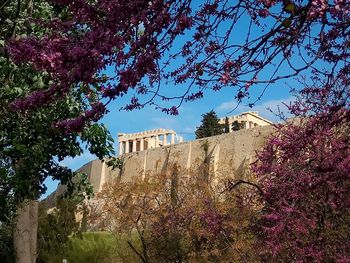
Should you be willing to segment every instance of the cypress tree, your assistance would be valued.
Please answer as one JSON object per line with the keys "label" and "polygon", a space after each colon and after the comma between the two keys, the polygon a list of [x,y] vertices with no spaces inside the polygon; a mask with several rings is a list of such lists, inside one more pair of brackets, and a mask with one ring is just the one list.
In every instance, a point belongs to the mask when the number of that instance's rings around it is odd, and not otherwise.
{"label": "cypress tree", "polygon": [[211,111],[207,113],[202,115],[202,119],[201,123],[202,123],[197,129],[195,132],[196,136],[197,139],[207,137],[218,135],[223,133],[224,131],[224,125],[219,123],[219,118],[218,118],[216,113],[212,110]]}

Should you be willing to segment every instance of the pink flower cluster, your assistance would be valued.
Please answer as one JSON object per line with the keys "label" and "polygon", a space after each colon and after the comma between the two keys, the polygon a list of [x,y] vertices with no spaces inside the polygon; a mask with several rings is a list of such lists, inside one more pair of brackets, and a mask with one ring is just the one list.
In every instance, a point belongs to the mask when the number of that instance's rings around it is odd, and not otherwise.
{"label": "pink flower cluster", "polygon": [[[343,0],[314,0],[310,1],[290,0],[240,0],[238,5],[235,1],[217,0],[209,0],[200,5],[192,0],[147,1],[143,0],[128,1],[124,0],[77,1],[51,0],[56,4],[67,7],[68,13],[64,18],[55,17],[52,21],[35,21],[48,32],[42,37],[31,36],[10,42],[6,47],[15,63],[30,63],[36,70],[48,73],[52,83],[46,90],[36,91],[24,98],[20,98],[12,103],[12,108],[25,110],[51,103],[80,88],[93,90],[97,96],[97,100],[111,100],[135,89],[135,97],[145,94],[162,81],[189,86],[187,92],[170,97],[180,101],[198,99],[203,95],[190,90],[195,87],[202,91],[209,89],[217,91],[223,86],[235,87],[237,100],[241,100],[249,95],[250,91],[256,85],[274,83],[279,80],[298,76],[312,67],[326,77],[330,68],[336,73],[349,71],[350,41],[349,21],[350,17],[350,2]],[[176,114],[178,106],[164,108],[158,103],[154,103],[155,107],[171,114]],[[136,98],[125,109],[135,109],[143,106],[142,99]],[[278,65],[287,74],[265,70],[272,65]],[[107,68],[114,73],[107,79],[101,76]],[[94,101],[86,95],[89,109]],[[155,93],[155,97],[164,100],[170,99],[160,95]],[[187,29],[188,35],[179,38]],[[242,27],[244,21],[248,26]],[[187,94],[198,94],[191,97]]]}
{"label": "pink flower cluster", "polygon": [[[168,44],[160,41],[162,32],[170,26],[172,22],[176,23],[175,29],[170,31],[172,35],[176,36],[192,25],[191,18],[186,15],[188,6],[184,4],[173,5],[175,1],[166,2],[159,0],[148,1],[140,0],[133,1],[113,0],[102,0],[95,3],[83,0],[72,1],[54,0],[55,4],[66,6],[70,13],[68,20],[61,20],[57,18],[50,22],[37,21],[41,26],[45,25],[51,30],[42,38],[31,36],[13,41],[6,47],[15,63],[30,63],[36,70],[47,72],[52,80],[52,84],[45,90],[36,91],[23,98],[18,99],[11,104],[12,108],[18,110],[25,110],[30,109],[51,103],[63,97],[71,91],[88,86],[99,87],[99,99],[106,98],[113,99],[133,88],[147,75],[151,80],[157,72],[156,62],[160,57],[160,51]],[[84,121],[95,120],[102,114],[95,114],[97,108],[90,104],[91,110],[86,111],[83,115],[74,120],[64,120],[57,126],[64,127],[68,130],[77,130],[83,126]],[[106,80],[98,76],[108,67],[114,67],[115,71],[112,84],[104,89]],[[181,12],[185,10],[181,16],[172,17],[170,12]],[[86,99],[92,103],[89,93],[86,93]]]}
{"label": "pink flower cluster", "polygon": [[75,132],[79,132],[83,130],[83,129],[89,122],[93,121],[95,122],[99,120],[106,112],[107,111],[105,106],[100,102],[99,102],[92,105],[91,109],[85,111],[84,115],[82,115],[76,118],[72,119],[68,119],[60,121],[54,124],[55,127],[64,130],[65,133],[68,134]]}
{"label": "pink flower cluster", "polygon": [[[271,255],[278,261],[291,262],[350,262],[350,241],[348,237],[350,222],[350,158],[349,131],[350,115],[349,87],[338,80],[333,82],[332,86],[318,81],[311,86],[307,86],[301,91],[299,100],[290,106],[292,111],[300,117],[290,124],[277,126],[277,132],[268,142],[264,150],[259,153],[258,158],[259,162],[252,169],[258,174],[261,185],[265,193],[264,197],[265,205],[263,218],[261,222],[264,235],[263,242],[267,250],[272,251]],[[345,78],[338,76],[334,79]]]}
{"label": "pink flower cluster", "polygon": [[311,6],[309,11],[308,16],[309,19],[320,18],[324,15],[327,9],[328,5],[328,0],[314,0],[312,1],[311,2]]}

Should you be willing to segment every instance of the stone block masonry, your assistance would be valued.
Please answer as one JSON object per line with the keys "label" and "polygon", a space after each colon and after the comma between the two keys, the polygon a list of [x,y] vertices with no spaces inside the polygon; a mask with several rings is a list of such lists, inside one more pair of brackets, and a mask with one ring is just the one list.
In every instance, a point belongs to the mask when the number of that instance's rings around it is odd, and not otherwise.
{"label": "stone block masonry", "polygon": [[231,132],[235,130],[234,128],[235,124],[242,128],[243,129],[247,129],[254,128],[260,126],[267,126],[272,124],[272,122],[262,117],[255,111],[249,111],[247,112],[241,113],[240,115],[230,116],[223,118],[219,119],[219,123],[224,125],[227,117],[227,119],[229,126],[229,132]]}
{"label": "stone block masonry", "polygon": [[246,130],[242,130],[220,135],[172,145],[168,145],[143,151],[139,151],[120,155],[119,158],[123,158],[123,166],[121,170],[117,169],[113,170],[100,161],[96,160],[90,162],[79,169],[87,174],[95,192],[101,191],[103,184],[110,180],[117,179],[124,181],[128,181],[133,177],[139,177],[141,180],[151,174],[166,173],[175,163],[182,174],[186,176],[198,172],[202,172],[203,166],[203,162],[207,164],[210,176],[215,178],[226,177],[231,177],[235,178],[242,167],[246,166],[254,161],[256,152],[262,148],[267,138],[273,131],[273,126],[269,126],[257,127]]}
{"label": "stone block masonry", "polygon": [[[142,151],[150,149],[168,145],[172,145],[176,143],[180,143],[183,141],[183,137],[177,135],[173,130],[159,129],[144,131],[143,132],[124,134],[126,133],[118,133],[119,151],[119,155],[133,152]],[[170,142],[168,142],[168,136],[170,136]]]}

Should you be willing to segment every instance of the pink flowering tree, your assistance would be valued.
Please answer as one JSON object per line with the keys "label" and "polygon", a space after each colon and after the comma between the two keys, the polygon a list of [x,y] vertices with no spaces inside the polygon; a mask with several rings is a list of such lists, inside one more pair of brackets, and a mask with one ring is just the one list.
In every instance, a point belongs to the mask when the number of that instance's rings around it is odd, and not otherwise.
{"label": "pink flowering tree", "polygon": [[[80,115],[53,121],[52,129],[62,129],[65,134],[78,134],[88,125],[99,120],[107,111],[107,103],[126,94],[131,94],[131,102],[123,108],[130,111],[151,104],[169,114],[177,114],[179,105],[183,102],[201,98],[207,90],[217,91],[225,87],[233,88],[238,102],[249,96],[255,86],[264,84],[266,89],[270,84],[304,74],[318,76],[313,86],[305,88],[301,94],[303,100],[291,106],[292,112],[301,117],[309,117],[299,125],[291,124],[279,129],[269,146],[260,156],[261,163],[256,169],[261,178],[266,196],[265,232],[267,236],[266,243],[273,250],[273,256],[285,258],[292,261],[303,260],[345,261],[349,237],[340,235],[349,231],[340,231],[348,225],[346,209],[348,205],[347,197],[348,151],[348,90],[350,30],[350,2],[345,0],[236,0],[204,0],[200,2],[188,0],[136,0],[132,1],[118,0],[51,0],[56,15],[45,20],[38,17],[26,18],[26,23],[43,33],[18,36],[6,41],[4,50],[14,63],[45,75],[48,85],[40,86],[16,97],[6,104],[14,113],[30,115],[31,111],[61,102],[70,94],[77,94],[82,102],[84,111]],[[185,86],[184,93],[170,94],[161,88],[169,83]],[[175,98],[173,105],[161,102]]]}
{"label": "pink flowering tree", "polygon": [[[87,122],[99,120],[106,112],[108,102],[131,92],[131,102],[123,108],[128,111],[151,104],[169,114],[177,114],[179,105],[184,101],[189,101],[201,98],[206,90],[218,90],[226,86],[234,89],[238,102],[249,95],[255,85],[269,85],[279,80],[293,77],[313,70],[327,78],[341,72],[347,72],[349,67],[346,61],[349,55],[349,46],[350,2],[343,0],[289,0],[239,0],[235,1],[219,0],[204,0],[200,2],[188,0],[153,0],[149,1],[137,0],[132,1],[114,0],[84,1],[52,0],[51,2],[61,14],[48,21],[43,21],[37,18],[29,21],[34,25],[43,29],[45,33],[41,36],[31,36],[15,39],[7,43],[7,49],[16,63],[29,63],[35,70],[46,72],[52,80],[50,86],[14,100],[11,104],[13,109],[22,111],[51,103],[65,96],[72,90],[77,90],[88,103],[85,113],[76,118],[55,122],[56,127],[63,128],[68,132],[79,131]],[[161,88],[169,83],[185,86],[184,92],[178,94],[170,94]],[[172,98],[177,100],[171,105],[161,102]],[[113,74],[103,75],[106,69],[111,70]]]}
{"label": "pink flowering tree", "polygon": [[[190,180],[173,165],[170,174],[148,174],[143,181],[135,176],[129,182],[109,181],[97,196],[98,202],[92,205],[89,217],[91,224],[99,229],[107,229],[119,237],[125,237],[121,242],[127,243],[133,254],[137,255],[142,262],[257,262],[258,258],[253,246],[255,239],[250,227],[258,211],[252,204],[256,199],[251,193],[247,194],[243,185],[233,194],[229,191],[223,191],[226,186],[226,180],[220,181],[215,187],[211,187],[207,180],[203,180],[203,174],[191,173]],[[135,233],[139,237],[135,243]]]}
{"label": "pink flowering tree", "polygon": [[277,127],[276,133],[268,142],[264,150],[260,152],[254,170],[258,175],[264,194],[265,207],[263,211],[263,217],[261,221],[262,241],[266,249],[266,257],[272,257],[274,261],[289,262],[350,262],[350,241],[349,237],[350,229],[350,146],[349,142],[350,126],[350,99],[349,79],[344,75],[336,80],[321,81],[316,75],[310,85],[303,84],[307,87],[302,90],[298,101],[290,105],[290,110],[298,117],[286,125]]}
{"label": "pink flowering tree", "polygon": [[[58,180],[67,186],[67,193],[72,193],[78,191],[84,195],[91,194],[92,188],[87,186],[88,176],[70,170],[60,162],[68,157],[73,158],[87,150],[101,159],[114,155],[113,146],[113,140],[104,125],[92,122],[86,124],[79,132],[73,133],[56,129],[52,124],[58,121],[71,118],[79,118],[85,111],[88,105],[84,97],[73,90],[64,97],[42,107],[30,110],[19,111],[9,106],[19,98],[25,97],[34,92],[40,95],[52,85],[53,81],[48,72],[38,70],[26,63],[16,64],[12,63],[8,50],[8,44],[14,39],[28,34],[32,37],[41,37],[46,33],[46,29],[34,25],[31,20],[38,17],[43,21],[47,21],[59,14],[59,10],[55,11],[46,1],[19,0],[17,1],[1,1],[0,8],[0,165],[0,257],[2,262],[14,261],[15,254],[18,261],[26,261],[36,255],[35,234],[35,223],[29,227],[33,237],[31,244],[22,234],[27,235],[27,231],[21,231],[14,237],[17,213],[19,211],[19,218],[24,218],[30,214],[35,215],[36,206],[26,200],[36,200],[48,190],[45,184],[47,178]],[[16,253],[13,248],[20,248]],[[25,208],[18,211],[18,207]],[[18,220],[20,225],[23,220]],[[43,99],[40,103],[44,103]]]}

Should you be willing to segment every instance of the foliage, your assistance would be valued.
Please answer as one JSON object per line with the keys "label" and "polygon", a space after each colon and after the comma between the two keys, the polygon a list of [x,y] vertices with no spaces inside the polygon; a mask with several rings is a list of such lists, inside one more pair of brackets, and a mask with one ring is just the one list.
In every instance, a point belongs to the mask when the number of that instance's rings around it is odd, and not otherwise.
{"label": "foliage", "polygon": [[[350,2],[342,0],[289,0],[263,0],[259,1],[247,0],[228,1],[224,0],[204,0],[199,3],[191,0],[147,1],[138,0],[127,2],[119,0],[101,1],[83,1],[53,0],[55,10],[60,11],[49,21],[44,19],[26,20],[32,23],[33,27],[42,29],[45,33],[40,36],[32,34],[10,41],[7,46],[13,60],[20,64],[31,65],[36,69],[47,73],[52,81],[46,89],[22,96],[11,103],[12,108],[22,111],[31,108],[50,104],[74,90],[82,94],[86,100],[91,102],[85,112],[74,119],[57,122],[57,127],[65,127],[67,131],[76,131],[81,129],[87,121],[99,119],[106,111],[106,105],[111,101],[134,89],[130,104],[125,106],[126,110],[140,108],[158,98],[166,101],[170,98],[177,98],[181,102],[201,99],[205,90],[217,91],[226,86],[234,88],[236,98],[240,101],[249,95],[253,86],[260,84],[268,86],[278,80],[290,78],[314,71],[322,73],[325,79],[347,71],[349,66],[346,60],[349,55],[349,36]],[[167,96],[160,91],[162,80],[188,86],[185,93]],[[178,106],[165,107],[154,102],[154,106],[170,114],[178,114]],[[111,76],[103,75],[106,66],[115,70]],[[183,33],[187,41],[183,41]]]}
{"label": "foliage", "polygon": [[244,129],[244,123],[240,122],[238,122],[237,120],[235,121],[230,125],[232,125],[232,129],[233,131],[237,131],[243,129]]}
{"label": "foliage", "polygon": [[13,237],[12,239],[13,233],[13,223],[12,223],[7,220],[0,223],[0,254],[1,262],[6,263],[14,263],[15,261],[15,253],[13,243]]}
{"label": "foliage", "polygon": [[61,263],[63,259],[76,263],[83,262],[94,262],[98,263],[107,262],[137,262],[137,258],[126,244],[126,240],[123,235],[115,236],[106,232],[84,232],[87,228],[83,224],[84,217],[81,222],[79,219],[86,212],[87,207],[80,196],[76,194],[75,198],[61,198],[57,199],[56,206],[48,210],[45,202],[41,203],[39,209],[38,246],[38,255],[37,262],[54,263]]}
{"label": "foliage", "polygon": [[219,123],[219,119],[216,114],[212,109],[211,111],[207,113],[202,115],[201,125],[197,128],[195,132],[196,136],[196,139],[208,137],[218,135],[223,133],[224,131],[224,125],[223,125]]}
{"label": "foliage", "polygon": [[[85,232],[78,236],[74,236],[70,237],[69,241],[69,245],[64,252],[64,258],[73,263],[83,263],[87,262],[96,263],[123,262],[127,263],[132,262],[140,262],[139,258],[135,254],[130,248],[126,242],[131,238],[126,235],[114,235],[109,232]],[[138,244],[138,239],[136,235],[132,235],[131,239],[134,244]]]}
{"label": "foliage", "polygon": [[190,181],[179,174],[178,168],[174,167],[170,175],[149,175],[143,180],[135,179],[130,182],[124,182],[108,183],[97,197],[99,205],[91,216],[91,221],[99,228],[109,229],[117,235],[136,233],[140,241],[135,243],[128,239],[129,247],[142,262],[205,262],[209,261],[220,262],[255,262],[257,258],[253,248],[255,239],[251,227],[252,221],[255,217],[256,210],[251,204],[255,199],[254,194],[246,195],[244,191],[237,191],[233,196],[231,192],[223,191],[222,187],[213,188],[200,176],[192,176]]}
{"label": "foliage", "polygon": [[229,121],[228,117],[225,117],[224,132],[225,133],[229,133],[230,132],[230,128]]}
{"label": "foliage", "polygon": [[[64,256],[69,262],[76,263],[83,263],[87,262],[92,263],[99,263],[120,262],[117,257],[116,251],[122,248],[116,248],[117,240],[112,234],[104,232],[88,232],[84,233],[83,232],[81,237],[71,237],[70,240],[69,246],[64,252]],[[131,262],[136,262],[134,261],[128,261]]]}
{"label": "foliage", "polygon": [[[349,237],[338,234],[348,225],[346,209],[348,205],[348,99],[350,1],[340,0],[274,0],[251,1],[204,0],[200,5],[195,1],[188,0],[122,1],[118,0],[86,1],[53,0],[51,6],[41,1],[7,2],[1,6],[1,37],[0,82],[4,86],[0,93],[1,169],[1,212],[7,212],[7,204],[15,204],[24,197],[34,198],[44,191],[43,181],[49,175],[66,183],[72,177],[71,172],[59,166],[52,157],[77,156],[82,150],[77,141],[83,130],[98,120],[107,112],[106,107],[110,101],[134,90],[130,104],[125,106],[125,110],[140,108],[150,102],[168,114],[176,114],[182,102],[201,98],[205,90],[217,91],[226,86],[235,87],[235,97],[239,101],[249,96],[253,87],[258,84],[266,85],[264,91],[271,83],[306,73],[317,77],[318,85],[305,88],[301,94],[305,99],[290,107],[293,113],[310,117],[299,126],[291,124],[280,130],[281,141],[277,135],[260,157],[261,162],[256,171],[260,175],[266,196],[265,233],[267,237],[265,244],[282,260],[348,261]],[[179,105],[165,107],[154,102],[154,98],[169,99],[159,91],[163,80],[187,86],[186,93],[170,97],[180,99]],[[100,140],[92,137],[92,142],[105,148],[110,146],[108,136],[102,136]],[[188,28],[189,40],[179,46],[176,40],[183,42],[182,35]],[[114,74],[108,77],[103,74],[107,66],[114,69]],[[103,149],[91,147],[93,151],[105,154]],[[147,259],[147,250],[143,248],[143,259]],[[144,206],[152,210],[153,204]]]}
{"label": "foliage", "polygon": [[107,232],[85,232],[75,235],[65,236],[65,241],[61,243],[57,243],[57,250],[45,251],[45,255],[39,255],[38,262],[53,263],[61,263],[63,259],[67,259],[68,262],[79,263],[92,262],[90,263],[117,262],[137,262],[137,258],[125,252],[125,247],[119,245],[119,239]]}
{"label": "foliage", "polygon": [[[0,222],[13,220],[15,207],[25,199],[36,199],[47,190],[43,182],[49,176],[60,181],[68,186],[68,191],[72,193],[74,186],[72,179],[75,175],[70,169],[60,166],[59,162],[66,157],[74,157],[81,154],[83,149],[79,142],[85,142],[87,150],[101,158],[113,154],[112,139],[107,130],[102,124],[86,123],[79,133],[70,133],[56,128],[53,124],[62,119],[76,118],[82,114],[89,105],[79,92],[73,91],[68,92],[61,96],[52,95],[54,102],[49,105],[28,111],[16,111],[9,105],[19,98],[27,96],[33,92],[40,93],[47,89],[53,83],[50,72],[40,70],[27,64],[14,64],[10,61],[7,45],[12,38],[28,35],[35,37],[42,37],[48,30],[35,24],[35,19],[39,19],[43,22],[49,21],[61,12],[46,2],[25,0],[27,1],[6,1],[1,5],[0,54],[0,81],[1,85],[0,94],[0,143]],[[43,104],[43,97],[39,97],[40,103]]]}
{"label": "foliage", "polygon": [[311,84],[305,84],[298,101],[290,105],[291,112],[295,114],[298,118],[291,122],[277,128],[276,134],[268,141],[267,145],[259,155],[259,161],[254,169],[260,178],[260,182],[265,193],[265,205],[261,226],[262,236],[261,240],[265,247],[266,257],[272,257],[273,261],[284,262],[348,262],[350,258],[350,215],[349,211],[350,201],[350,168],[349,164],[350,148],[349,140],[350,128],[350,93],[348,77],[325,81],[315,76]]}
{"label": "foliage", "polygon": [[120,170],[122,170],[124,166],[124,159],[121,157],[113,157],[109,159],[106,163],[107,165],[113,169],[118,168]]}
{"label": "foliage", "polygon": [[38,231],[38,255],[37,262],[61,262],[64,257],[65,253],[69,246],[69,237],[79,233],[79,227],[80,223],[76,220],[76,214],[80,212],[79,206],[81,207],[82,200],[79,198],[72,199],[60,198],[56,202],[56,206],[48,210],[45,202],[41,202],[39,206]]}

